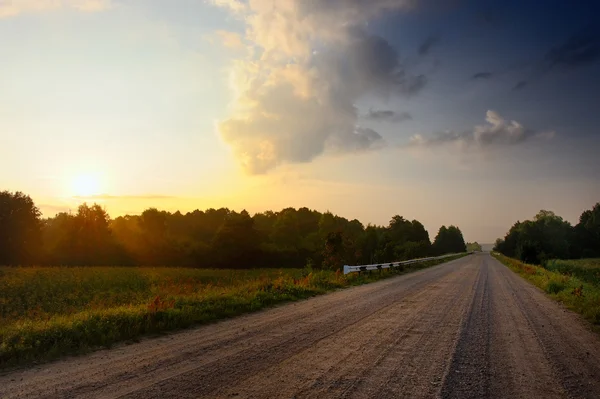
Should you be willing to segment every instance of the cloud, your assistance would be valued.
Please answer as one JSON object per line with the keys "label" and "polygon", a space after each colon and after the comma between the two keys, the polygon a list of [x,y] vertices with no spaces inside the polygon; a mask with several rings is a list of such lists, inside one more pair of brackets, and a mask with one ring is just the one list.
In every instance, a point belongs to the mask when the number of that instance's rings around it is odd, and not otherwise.
{"label": "cloud", "polygon": [[548,51],[544,59],[544,63],[548,69],[557,68],[570,69],[593,63],[600,60],[600,30],[596,29],[595,30],[588,28],[573,35],[564,42],[559,45],[554,47]]}
{"label": "cloud", "polygon": [[382,136],[374,130],[369,128],[357,127],[351,134],[333,137],[329,144],[332,151],[343,152],[360,152],[369,149],[379,147],[384,145]]}
{"label": "cloud", "polygon": [[419,55],[424,56],[428,54],[433,46],[434,46],[440,42],[440,37],[438,36],[429,36],[419,47],[418,51]]}
{"label": "cloud", "polygon": [[124,195],[118,196],[120,195],[98,194],[100,195],[78,196],[73,196],[72,199],[83,200],[87,200],[91,201],[96,200],[142,200],[165,199],[172,199],[177,197],[161,195]]}
{"label": "cloud", "polygon": [[[222,44],[226,47],[234,49],[239,49],[244,47],[243,41],[241,35],[237,33],[223,30],[218,30],[214,32],[213,38],[215,38]],[[212,36],[210,39],[212,40]]]}
{"label": "cloud", "polygon": [[530,83],[542,78],[547,74],[553,71],[560,71],[567,72],[584,66],[593,64],[600,61],[600,29],[593,27],[588,27],[579,31],[560,43],[548,50],[543,58],[534,63],[533,69],[529,76],[516,84],[513,90],[520,90],[525,88]]}
{"label": "cloud", "polygon": [[472,77],[472,79],[489,79],[492,77],[492,73],[490,72],[478,72],[480,73],[475,73]]}
{"label": "cloud", "polygon": [[247,3],[217,0],[213,1],[231,10],[246,23],[246,35],[244,39],[248,44],[250,55],[243,59],[237,60],[232,68],[231,81],[236,97],[229,117],[219,122],[217,127],[222,138],[233,150],[236,157],[247,172],[254,174],[265,173],[281,164],[308,162],[326,152],[357,152],[381,147],[383,140],[378,133],[365,129],[358,124],[359,115],[355,104],[359,98],[367,96],[386,100],[396,96],[410,97],[418,93],[428,82],[424,75],[412,75],[403,64],[397,52],[385,38],[367,33],[364,29],[367,23],[388,11],[409,10],[415,0],[331,1],[282,0],[254,0]]}
{"label": "cloud", "polygon": [[398,113],[394,111],[390,110],[376,110],[370,109],[368,113],[363,117],[367,120],[374,121],[379,121],[392,122],[396,123],[405,121],[412,120],[412,115],[407,112],[402,112]]}
{"label": "cloud", "polygon": [[526,81],[519,81],[513,88],[513,90],[520,90],[524,88],[528,85],[528,82]]}
{"label": "cloud", "polygon": [[0,0],[0,18],[10,17],[25,13],[41,12],[51,10],[63,8],[69,8],[78,10],[84,12],[94,12],[104,10],[111,6],[111,0]]}
{"label": "cloud", "polygon": [[212,3],[217,6],[229,9],[229,10],[237,13],[241,13],[247,9],[247,5],[241,1],[239,0],[212,0]]}
{"label": "cloud", "polygon": [[476,126],[471,131],[460,132],[448,131],[434,135],[433,137],[427,138],[420,135],[415,135],[410,138],[409,146],[433,147],[454,144],[461,148],[478,148],[480,149],[498,146],[505,146],[516,145],[532,139],[553,139],[555,132],[537,132],[524,126],[517,122],[504,119],[496,111],[488,110],[486,114],[486,120],[487,124]]}

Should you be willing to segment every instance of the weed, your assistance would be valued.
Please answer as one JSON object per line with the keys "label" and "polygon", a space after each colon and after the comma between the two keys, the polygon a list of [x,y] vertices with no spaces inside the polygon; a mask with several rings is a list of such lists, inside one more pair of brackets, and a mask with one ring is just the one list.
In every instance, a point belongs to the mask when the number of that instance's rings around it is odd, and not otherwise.
{"label": "weed", "polygon": [[550,293],[551,294],[558,294],[558,293],[566,288],[564,284],[562,282],[551,280],[546,287],[546,292]]}
{"label": "weed", "polygon": [[573,295],[579,297],[583,297],[583,285],[578,286],[580,287],[575,287],[571,293]]}

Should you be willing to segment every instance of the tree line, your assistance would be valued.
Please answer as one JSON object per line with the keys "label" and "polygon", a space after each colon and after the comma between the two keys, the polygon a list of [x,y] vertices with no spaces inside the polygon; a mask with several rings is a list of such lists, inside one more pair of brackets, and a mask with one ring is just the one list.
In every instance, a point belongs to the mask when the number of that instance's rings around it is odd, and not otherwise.
{"label": "tree line", "polygon": [[472,252],[476,251],[480,252],[482,251],[482,247],[478,242],[475,242],[471,243],[467,243],[466,246],[468,252]]}
{"label": "tree line", "polygon": [[301,267],[308,266],[336,269],[345,264],[362,264],[388,262],[442,254],[464,252],[466,248],[462,233],[457,226],[441,227],[433,243],[423,225],[417,220],[410,221],[396,214],[387,226],[364,225],[356,219],[350,220],[327,212],[323,213],[306,208],[287,208],[278,212],[268,211],[251,216],[244,210],[239,213],[226,208],[201,210],[186,213],[161,211],[155,208],[146,209],[141,215],[128,215],[111,218],[104,208],[97,204],[81,204],[75,213],[61,212],[50,218],[42,218],[41,213],[30,197],[20,192],[2,191],[0,195],[0,265],[78,265],[169,266],[235,268],[268,267]]}
{"label": "tree line", "polygon": [[582,213],[577,224],[573,226],[561,217],[550,211],[542,210],[532,220],[518,221],[514,224],[504,238],[496,241],[494,250],[507,256],[519,259],[527,263],[543,265],[548,259],[568,259],[600,257],[600,203],[597,203],[591,210],[587,210]]}

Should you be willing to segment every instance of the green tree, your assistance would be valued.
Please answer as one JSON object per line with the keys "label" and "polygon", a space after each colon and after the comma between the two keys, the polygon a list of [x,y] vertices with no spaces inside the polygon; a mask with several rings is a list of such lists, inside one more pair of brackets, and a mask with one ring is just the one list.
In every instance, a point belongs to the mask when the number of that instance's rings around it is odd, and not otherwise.
{"label": "green tree", "polygon": [[322,264],[323,268],[334,270],[340,269],[345,264],[355,264],[359,257],[356,244],[341,231],[336,231],[328,234],[325,243],[322,253],[323,260]]}
{"label": "green tree", "polygon": [[13,193],[3,190],[0,194],[0,265],[25,265],[33,263],[39,258],[42,243],[41,240],[41,228],[42,224],[40,218],[41,213],[30,197],[20,192]]}
{"label": "green tree", "polygon": [[448,227],[444,226],[440,228],[433,244],[433,249],[435,254],[440,255],[451,253],[460,253],[466,251],[466,245],[462,233],[458,227],[452,225]]}
{"label": "green tree", "polygon": [[496,244],[496,250],[510,257],[514,257],[528,263],[537,264],[543,264],[547,259],[558,258],[564,259],[570,257],[574,233],[572,226],[566,221],[551,211],[541,210],[533,219],[515,223],[503,239]]}
{"label": "green tree", "polygon": [[254,221],[244,209],[240,214],[231,213],[218,231],[212,243],[216,265],[223,267],[240,268],[257,267],[255,262],[259,259],[260,241],[258,232],[254,227]]}
{"label": "green tree", "polygon": [[98,204],[89,205],[84,203],[78,207],[76,215],[62,213],[58,215],[52,223],[48,223],[48,227],[52,225],[54,230],[58,230],[59,240],[52,249],[50,258],[62,264],[83,266],[90,265],[106,265],[115,264],[115,245],[109,225],[110,218],[106,211]]}
{"label": "green tree", "polygon": [[596,257],[600,257],[600,203],[596,203],[592,209],[584,211],[579,218],[579,223],[575,226],[574,239],[575,237],[573,248],[576,256],[587,258]]}

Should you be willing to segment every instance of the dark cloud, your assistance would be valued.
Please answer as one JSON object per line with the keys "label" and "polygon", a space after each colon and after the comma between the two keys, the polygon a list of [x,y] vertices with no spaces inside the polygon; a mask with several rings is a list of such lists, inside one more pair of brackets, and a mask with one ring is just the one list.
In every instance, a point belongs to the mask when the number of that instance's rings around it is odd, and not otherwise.
{"label": "dark cloud", "polygon": [[475,73],[472,77],[472,79],[489,79],[492,77],[492,73],[490,72],[478,72],[480,73]]}
{"label": "dark cloud", "polygon": [[[423,75],[413,75],[404,66],[395,48],[384,38],[369,34],[357,26],[343,31],[346,35],[344,42],[330,47],[325,51],[307,54],[305,63],[267,65],[273,72],[263,81],[264,75],[259,74],[254,77],[253,84],[248,86],[243,97],[251,111],[232,115],[220,123],[219,130],[224,140],[231,145],[247,172],[254,174],[265,173],[281,164],[309,162],[327,151],[352,153],[382,146],[383,141],[378,133],[358,126],[359,113],[354,104],[361,98],[368,96],[385,100],[400,96],[409,97],[418,93],[426,86],[427,78]],[[254,71],[254,60],[249,71]]]}
{"label": "dark cloud", "polygon": [[397,123],[409,120],[413,120],[411,114],[407,112],[402,112],[398,113],[394,111],[390,110],[376,110],[370,109],[368,113],[364,117],[365,119],[373,121],[381,121]]}
{"label": "dark cloud", "polygon": [[552,71],[568,71],[588,65],[590,65],[600,61],[600,29],[589,27],[580,31],[548,50],[542,60],[532,63],[532,71],[530,75],[516,84],[513,90],[520,90],[525,88],[529,83],[540,79]]}
{"label": "dark cloud", "polygon": [[440,37],[436,35],[435,36],[431,36],[427,37],[425,41],[420,45],[418,51],[419,55],[424,56],[428,54],[432,48],[440,42]]}
{"label": "dark cloud", "polygon": [[600,60],[600,30],[588,28],[575,34],[559,45],[554,47],[548,51],[544,59],[544,64],[548,69],[557,68],[570,69],[593,63]]}
{"label": "dark cloud", "polygon": [[504,119],[496,111],[488,110],[486,114],[486,120],[487,124],[476,126],[471,130],[462,132],[447,131],[428,138],[418,135],[411,137],[410,146],[432,147],[452,144],[456,144],[464,148],[472,147],[483,148],[499,145],[514,145],[522,143],[530,139],[536,138],[541,139],[549,139],[554,136],[554,132],[537,132],[524,126],[517,122]]}
{"label": "dark cloud", "polygon": [[524,88],[528,85],[528,82],[526,81],[519,81],[513,88],[513,90],[520,90]]}
{"label": "dark cloud", "polygon": [[334,153],[361,152],[377,149],[384,147],[385,143],[381,135],[373,129],[361,127],[357,127],[351,132],[347,132],[341,135],[333,136],[327,143],[328,150]]}
{"label": "dark cloud", "polygon": [[[245,42],[253,51],[247,57],[236,62],[232,79],[237,83],[240,94],[233,112],[218,124],[219,133],[248,173],[255,174],[265,173],[281,164],[307,162],[329,151],[339,153],[361,151],[381,147],[385,143],[376,131],[359,126],[359,113],[355,105],[361,99],[367,98],[386,101],[400,96],[409,97],[419,93],[427,84],[427,76],[412,73],[410,67],[405,64],[394,47],[385,38],[372,34],[365,29],[366,24],[390,12],[410,11],[416,4],[411,0],[340,0],[333,1],[311,0],[267,0],[263,1],[218,1],[235,7],[238,16],[243,16],[246,24]],[[435,41],[430,41],[424,51],[428,51]]]}
{"label": "dark cloud", "polygon": [[355,130],[353,139],[345,142],[352,144],[350,149],[357,150],[365,150],[373,147],[376,143],[380,143],[382,139],[381,135],[372,129],[368,128],[360,128],[360,127]]}
{"label": "dark cloud", "polygon": [[385,96],[394,95],[414,95],[424,88],[427,82],[425,75],[410,75],[402,64],[395,48],[383,37],[368,34],[360,29],[352,29],[351,44],[343,53],[339,53],[336,58],[323,58],[334,67],[334,74],[348,79],[346,85],[353,86],[370,87],[370,91],[374,91]]}

